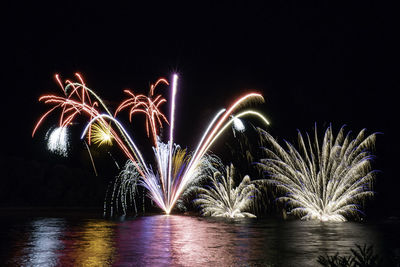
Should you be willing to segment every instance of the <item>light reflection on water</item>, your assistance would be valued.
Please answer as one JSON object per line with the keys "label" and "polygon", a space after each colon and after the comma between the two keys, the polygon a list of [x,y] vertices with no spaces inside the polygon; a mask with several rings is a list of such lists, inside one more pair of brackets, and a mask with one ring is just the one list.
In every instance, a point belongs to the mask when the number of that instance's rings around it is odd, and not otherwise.
{"label": "light reflection on water", "polygon": [[83,222],[82,226],[74,227],[64,234],[63,238],[64,248],[63,252],[60,255],[60,263],[64,265],[71,262],[75,265],[90,266],[99,266],[110,265],[113,259],[115,250],[114,237],[114,228],[115,224],[107,221],[99,220],[91,220]]}
{"label": "light reflection on water", "polygon": [[26,246],[22,247],[21,256],[21,262],[23,265],[38,266],[43,266],[45,265],[54,266],[58,263],[58,258],[57,251],[62,250],[62,242],[60,236],[63,232],[64,228],[64,224],[63,220],[51,218],[52,219],[40,219],[32,221],[30,227],[31,234],[27,241]]}
{"label": "light reflection on water", "polygon": [[187,266],[317,266],[316,260],[320,254],[348,253],[350,248],[354,248],[354,244],[373,244],[376,251],[385,253],[399,247],[400,235],[397,231],[400,221],[381,223],[328,223],[293,221],[283,221],[276,219],[242,219],[238,220],[216,219],[174,215],[156,215],[118,221],[99,219],[75,218],[34,218],[12,219],[2,216],[3,225],[0,229],[1,249],[0,262],[18,266]]}

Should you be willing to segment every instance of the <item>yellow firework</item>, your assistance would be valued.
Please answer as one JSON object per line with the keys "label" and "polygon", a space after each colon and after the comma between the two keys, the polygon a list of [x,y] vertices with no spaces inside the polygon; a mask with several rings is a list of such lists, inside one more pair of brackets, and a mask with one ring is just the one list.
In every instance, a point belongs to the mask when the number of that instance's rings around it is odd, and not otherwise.
{"label": "yellow firework", "polygon": [[112,145],[112,139],[113,139],[111,131],[111,127],[109,125],[105,125],[102,123],[94,123],[91,127],[92,132],[91,133],[91,141],[99,146],[104,145]]}

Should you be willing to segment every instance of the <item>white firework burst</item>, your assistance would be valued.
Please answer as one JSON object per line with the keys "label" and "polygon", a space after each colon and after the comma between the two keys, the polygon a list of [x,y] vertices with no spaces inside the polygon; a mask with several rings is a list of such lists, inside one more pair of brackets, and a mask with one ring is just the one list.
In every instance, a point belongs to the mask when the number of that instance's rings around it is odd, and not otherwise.
{"label": "white firework burst", "polygon": [[287,150],[281,147],[275,139],[268,133],[260,129],[261,137],[270,144],[272,148],[264,148],[267,158],[261,160],[259,166],[267,172],[269,176],[268,182],[274,184],[286,194],[278,199],[286,202],[293,208],[290,212],[304,220],[314,219],[322,221],[346,221],[347,216],[358,216],[361,212],[357,204],[361,200],[372,195],[371,186],[376,172],[371,170],[371,161],[373,157],[368,150],[375,144],[376,134],[365,136],[365,128],[353,140],[350,136],[350,132],[345,134],[344,127],[341,128],[336,138],[334,138],[331,125],[326,130],[321,147],[318,141],[317,131],[315,127],[313,142],[308,133],[305,142],[302,135],[298,132],[299,151],[291,144],[286,142]]}
{"label": "white firework burst", "polygon": [[61,156],[65,157],[69,156],[68,155],[69,137],[68,136],[67,127],[58,127],[48,131],[46,135],[47,145],[48,150]]}
{"label": "white firework burst", "polygon": [[233,123],[234,129],[240,132],[244,132],[245,131],[245,127],[243,123],[239,118],[235,117],[234,116]]}
{"label": "white firework burst", "polygon": [[252,208],[254,204],[254,199],[255,195],[258,191],[255,185],[250,180],[249,176],[246,175],[238,186],[234,189],[234,180],[233,182],[234,168],[232,164],[230,167],[226,167],[226,178],[219,172],[214,172],[214,176],[209,176],[213,185],[207,188],[199,188],[199,194],[198,199],[195,200],[195,204],[201,208],[201,213],[203,216],[226,217],[232,218],[255,217],[255,215],[249,212],[245,212]]}

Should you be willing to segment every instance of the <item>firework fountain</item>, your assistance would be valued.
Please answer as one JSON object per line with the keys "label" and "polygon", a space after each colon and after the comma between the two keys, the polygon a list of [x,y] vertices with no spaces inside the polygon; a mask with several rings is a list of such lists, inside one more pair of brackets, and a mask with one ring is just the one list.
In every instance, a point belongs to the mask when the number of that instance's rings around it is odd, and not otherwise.
{"label": "firework fountain", "polygon": [[195,204],[201,208],[201,212],[203,216],[225,217],[234,218],[241,218],[245,217],[256,218],[254,214],[245,211],[254,207],[254,198],[259,192],[255,184],[251,182],[250,178],[247,174],[242,180],[238,186],[234,188],[234,167],[232,164],[226,167],[226,177],[219,171],[213,173],[211,177],[212,186],[207,188],[198,188],[199,196],[195,201]]}
{"label": "firework fountain", "polygon": [[275,185],[285,193],[279,200],[286,202],[292,207],[291,213],[300,216],[304,220],[313,219],[323,221],[346,221],[346,217],[351,215],[356,216],[362,212],[357,204],[366,197],[374,195],[371,189],[376,171],[371,170],[371,161],[373,157],[368,149],[375,144],[376,133],[366,136],[364,128],[354,139],[350,138],[350,133],[346,134],[343,126],[335,139],[331,125],[325,132],[322,144],[319,143],[316,127],[314,134],[314,143],[308,134],[305,142],[302,134],[298,131],[299,151],[290,143],[286,142],[287,150],[280,146],[276,140],[268,133],[260,129],[260,133],[264,140],[270,144],[272,148],[264,148],[267,158],[261,160],[259,166],[269,174],[269,183]]}
{"label": "firework fountain", "polygon": [[[171,91],[171,101],[169,129],[169,140],[166,144],[159,141],[158,128],[162,128],[162,122],[168,123],[167,117],[160,111],[160,106],[167,101],[160,95],[154,96],[155,87],[160,84],[170,85],[166,79],[159,79],[155,84],[151,86],[149,96],[135,94],[128,90],[124,90],[130,97],[121,103],[113,116],[102,100],[90,89],[86,86],[81,76],[76,74],[79,81],[74,83],[67,79],[65,88],[57,74],[56,79],[64,94],[63,96],[49,95],[42,96],[38,99],[54,106],[41,117],[34,128],[32,135],[33,136],[44,119],[57,108],[62,109],[59,121],[59,127],[67,127],[77,115],[83,114],[89,117],[89,121],[82,134],[82,139],[87,136],[89,145],[91,141],[98,144],[109,143],[113,139],[131,161],[141,179],[141,184],[146,187],[152,200],[167,214],[169,214],[183,192],[200,174],[205,166],[210,166],[204,162],[207,160],[206,154],[209,149],[227,128],[233,123],[240,128],[239,118],[248,115],[256,116],[268,125],[268,122],[264,116],[254,110],[247,110],[238,114],[234,114],[239,108],[250,101],[263,101],[262,95],[255,93],[249,93],[239,98],[227,109],[220,110],[211,121],[193,153],[188,153],[174,143],[175,107],[175,97],[178,91],[178,77],[175,73],[172,78]],[[115,118],[118,113],[129,107],[129,120],[135,114],[141,113],[145,114],[147,135],[152,138],[157,171],[151,165],[147,165],[139,149],[122,124]],[[100,106],[105,112],[100,113]],[[92,101],[91,97],[95,97],[96,101]]]}

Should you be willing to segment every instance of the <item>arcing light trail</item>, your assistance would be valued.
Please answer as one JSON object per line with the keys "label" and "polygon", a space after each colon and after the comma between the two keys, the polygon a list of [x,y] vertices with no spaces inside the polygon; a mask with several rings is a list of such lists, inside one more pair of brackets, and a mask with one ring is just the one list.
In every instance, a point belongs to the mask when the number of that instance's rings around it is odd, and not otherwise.
{"label": "arcing light trail", "polygon": [[[140,151],[137,147],[136,145],[125,129],[119,121],[113,117],[107,114],[100,114],[93,118],[86,126],[81,136],[81,139],[83,139],[93,123],[99,120],[103,120],[103,118],[107,118],[113,122],[121,128],[123,132],[127,137],[129,141],[131,146],[133,146],[135,150],[134,153],[138,156],[137,160],[138,158],[139,165],[143,166],[144,170],[148,173],[148,169],[143,157]],[[131,158],[134,155],[130,155]]]}
{"label": "arcing light trail", "polygon": [[231,114],[241,105],[252,99],[256,99],[264,101],[262,95],[257,93],[249,93],[240,98],[232,104],[230,108],[224,112],[222,116],[217,123],[212,129],[211,132],[206,134],[205,141],[200,142],[199,145],[200,149],[194,154],[190,164],[189,165],[190,167],[186,169],[182,179],[181,185],[177,189],[172,201],[172,206],[175,204],[179,197],[182,192],[190,182],[190,180],[200,160],[211,146],[214,142],[232,121],[228,122],[228,125],[224,124]]}
{"label": "arcing light trail", "polygon": [[[65,96],[49,95],[45,95],[39,98],[39,101],[43,101],[47,104],[51,104],[56,105],[41,116],[34,128],[32,135],[33,138],[38,128],[48,115],[58,108],[60,108],[61,112],[59,122],[59,127],[66,127],[75,119],[77,115],[83,114],[87,115],[91,119],[100,115],[98,108],[98,102],[111,117],[111,114],[101,99],[90,89],[85,85],[81,76],[77,72],[76,75],[81,82],[82,83],[73,83],[68,80],[64,82],[68,85],[64,87],[58,75],[56,75],[56,79],[62,89]],[[112,128],[110,128],[111,137],[113,138],[127,156],[130,159],[134,162],[137,157],[134,150],[130,145],[126,138],[123,131],[120,129],[118,124],[116,125],[122,134],[125,141],[125,143],[122,140]],[[101,118],[98,122],[105,127],[109,127],[106,121]],[[93,95],[97,100],[93,104],[89,95]],[[125,144],[126,142],[134,155],[133,155]],[[90,144],[90,129],[88,139]],[[67,92],[71,88],[70,93]]]}
{"label": "arcing light trail", "polygon": [[[84,138],[87,133],[90,142],[91,126],[95,122],[109,133],[110,138],[114,139],[119,146],[135,166],[142,179],[142,183],[149,191],[149,195],[160,208],[169,214],[182,193],[195,178],[206,164],[201,164],[205,160],[205,154],[224,131],[234,120],[246,115],[253,115],[261,119],[265,124],[269,124],[266,118],[256,111],[248,110],[238,114],[233,114],[237,109],[251,100],[257,100],[264,101],[262,95],[257,93],[249,93],[236,100],[229,108],[220,110],[212,120],[206,129],[193,154],[189,154],[174,143],[175,105],[175,99],[178,89],[178,75],[174,74],[172,79],[171,90],[170,122],[169,141],[166,145],[159,140],[157,128],[162,127],[162,122],[168,122],[164,114],[160,112],[160,105],[167,101],[159,95],[154,98],[154,90],[159,83],[169,85],[166,79],[159,79],[155,84],[151,86],[149,96],[133,94],[129,89],[124,91],[131,96],[119,105],[113,116],[98,96],[85,85],[81,76],[76,74],[81,83],[74,83],[67,81],[67,86],[63,87],[60,78],[56,76],[57,81],[63,90],[65,97],[50,95],[43,96],[38,100],[55,105],[40,118],[33,131],[32,137],[44,119],[57,108],[61,108],[60,127],[65,127],[72,122],[77,115],[83,113],[89,115],[89,121],[80,138]],[[153,140],[156,165],[158,170],[155,172],[152,167],[147,165],[141,153],[125,129],[115,116],[125,108],[130,108],[129,119],[136,113],[145,114],[147,134],[151,133]],[[103,107],[107,114],[100,114],[98,102]],[[116,126],[123,138],[120,138],[116,131],[112,128],[111,123]],[[94,96],[97,101],[91,102],[90,94]],[[71,88],[70,94],[66,92]]]}

